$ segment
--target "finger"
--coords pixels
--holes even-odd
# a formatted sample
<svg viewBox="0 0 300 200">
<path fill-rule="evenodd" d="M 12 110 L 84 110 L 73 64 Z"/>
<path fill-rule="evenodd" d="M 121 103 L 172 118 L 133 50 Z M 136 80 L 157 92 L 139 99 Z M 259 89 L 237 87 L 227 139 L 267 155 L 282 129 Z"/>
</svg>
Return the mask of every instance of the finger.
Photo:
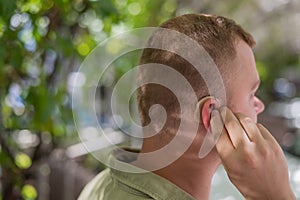
<svg viewBox="0 0 300 200">
<path fill-rule="evenodd" d="M 227 133 L 226 129 L 223 129 L 222 133 L 219 138 L 218 142 L 217 140 L 216 148 L 218 153 L 222 160 L 227 157 L 231 155 L 235 150 L 234 146 L 233 146 L 229 137 Z"/>
<path fill-rule="evenodd" d="M 225 116 L 223 119 L 225 126 L 226 129 L 228 133 L 234 147 L 237 148 L 241 145 L 245 146 L 244 145 L 251 142 L 248 137 L 237 118 L 236 117 L 232 112 L 231 110 L 226 107 L 221 109 L 221 115 L 222 117 Z"/>
<path fill-rule="evenodd" d="M 260 143 L 264 140 L 263 136 L 262 136 L 260 131 L 257 126 L 256 123 L 254 123 L 252 119 L 242 114 L 238 113 L 236 115 L 242 126 L 245 132 L 250 140 L 251 141 L 256 143 Z"/>
<path fill-rule="evenodd" d="M 265 140 L 270 141 L 274 143 L 278 144 L 278 143 L 271 133 L 261 124 L 257 124 L 257 126 L 262 136 Z"/>
<path fill-rule="evenodd" d="M 222 133 L 223 127 L 223 123 L 220 115 L 218 111 L 217 110 L 213 110 L 211 114 L 210 126 L 202 143 L 199 153 L 199 158 L 204 158 L 215 146 L 219 138 Z"/>
<path fill-rule="evenodd" d="M 223 121 L 220 113 L 216 110 L 215 109 L 212 113 L 211 123 L 211 129 L 214 135 L 215 134 L 219 134 L 219 139 L 218 139 L 216 144 L 216 148 L 221 158 L 223 158 L 231 154 L 234 150 L 235 149 L 231 141 L 226 129 L 225 129 Z M 219 133 L 220 129 L 222 131 Z"/>
<path fill-rule="evenodd" d="M 220 136 L 221 135 L 224 128 L 224 125 L 221 115 L 218 110 L 213 110 L 211 116 L 210 125 L 211 131 L 213 134 L 215 142 L 216 141 L 217 141 Z"/>
</svg>

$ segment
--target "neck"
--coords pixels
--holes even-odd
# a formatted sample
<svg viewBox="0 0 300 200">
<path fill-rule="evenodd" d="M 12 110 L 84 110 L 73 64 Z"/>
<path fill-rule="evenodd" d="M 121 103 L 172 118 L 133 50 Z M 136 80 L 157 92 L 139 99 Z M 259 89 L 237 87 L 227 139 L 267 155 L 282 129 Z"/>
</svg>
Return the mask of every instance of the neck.
<svg viewBox="0 0 300 200">
<path fill-rule="evenodd" d="M 166 167 L 162 169 L 153 172 L 165 178 L 173 183 L 185 191 L 198 200 L 208 200 L 209 198 L 211 182 L 213 176 L 216 170 L 219 165 L 219 162 L 217 162 L 211 158 L 207 157 L 201 160 L 198 158 L 193 159 L 185 157 L 180 157 L 177 161 Z"/>
<path fill-rule="evenodd" d="M 219 165 L 222 163 L 215 147 L 205 158 L 201 159 L 198 157 L 199 147 L 201 146 L 203 139 L 205 130 L 199 129 L 199 134 L 197 134 L 192 143 L 186 151 L 175 161 L 163 168 L 157 170 L 153 172 L 162 177 L 168 180 L 198 200 L 208 200 L 209 198 L 211 184 L 212 178 Z M 142 148 L 141 153 L 151 152 L 158 149 L 162 148 L 162 146 L 157 146 L 161 138 L 157 136 L 152 138 L 144 139 Z M 173 155 L 167 155 L 161 154 L 157 158 L 144 160 L 139 156 L 137 160 L 136 164 L 143 168 L 146 166 L 153 166 L 157 162 L 163 161 Z M 174 153 L 176 156 L 176 145 L 170 154 Z M 189 135 L 188 133 L 185 135 Z"/>
</svg>

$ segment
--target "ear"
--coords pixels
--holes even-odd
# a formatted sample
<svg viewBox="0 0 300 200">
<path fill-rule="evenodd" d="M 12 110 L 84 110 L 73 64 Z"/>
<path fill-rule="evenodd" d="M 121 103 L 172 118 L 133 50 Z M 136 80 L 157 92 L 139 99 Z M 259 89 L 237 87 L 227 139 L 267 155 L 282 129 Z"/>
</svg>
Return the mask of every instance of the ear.
<svg viewBox="0 0 300 200">
<path fill-rule="evenodd" d="M 212 96 L 206 96 L 199 100 L 199 101 L 197 104 L 196 110 L 194 114 L 194 117 L 198 122 L 203 123 L 204 126 L 207 130 L 209 127 L 210 123 L 211 113 L 214 108 L 218 108 L 220 105 L 219 100 Z M 198 120 L 199 118 L 199 122 Z"/>
<path fill-rule="evenodd" d="M 201 120 L 206 130 L 209 128 L 210 124 L 211 113 L 216 103 L 211 97 L 210 99 L 207 99 L 203 104 L 201 109 L 200 107 L 201 111 Z"/>
</svg>

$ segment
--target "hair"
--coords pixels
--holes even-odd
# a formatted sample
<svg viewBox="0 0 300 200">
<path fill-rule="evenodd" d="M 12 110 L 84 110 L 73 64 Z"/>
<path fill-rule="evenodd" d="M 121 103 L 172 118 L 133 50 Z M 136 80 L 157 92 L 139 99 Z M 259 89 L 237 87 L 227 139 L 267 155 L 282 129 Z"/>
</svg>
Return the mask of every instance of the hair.
<svg viewBox="0 0 300 200">
<path fill-rule="evenodd" d="M 241 40 L 245 41 L 250 47 L 254 46 L 255 42 L 252 36 L 232 20 L 221 16 L 198 14 L 188 14 L 173 18 L 163 23 L 160 27 L 180 32 L 188 36 L 200 44 L 208 53 L 216 64 L 226 86 L 226 85 L 232 77 L 233 71 L 235 70 L 231 63 L 236 57 L 236 44 Z M 142 86 L 137 89 L 137 98 L 140 117 L 142 125 L 145 126 L 149 124 L 150 120 L 148 113 L 151 106 L 155 104 L 161 104 L 166 110 L 168 117 L 164 130 L 169 128 L 176 129 L 179 127 L 177 122 L 180 109 L 178 101 L 172 91 L 158 84 L 148 84 Z M 144 48 L 139 64 L 157 63 L 166 65 L 176 70 L 184 76 L 188 80 L 195 92 L 198 99 L 208 95 L 208 89 L 202 77 L 192 65 L 183 58 L 174 53 L 163 50 L 151 48 Z M 147 75 L 148 71 L 139 69 L 137 77 L 137 81 L 141 80 Z"/>
</svg>

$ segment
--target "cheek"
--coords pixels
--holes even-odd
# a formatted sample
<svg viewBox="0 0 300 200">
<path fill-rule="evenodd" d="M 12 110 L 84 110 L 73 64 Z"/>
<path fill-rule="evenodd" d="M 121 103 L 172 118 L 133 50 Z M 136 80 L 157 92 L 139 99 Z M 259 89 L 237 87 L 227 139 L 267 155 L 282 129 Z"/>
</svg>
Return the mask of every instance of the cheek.
<svg viewBox="0 0 300 200">
<path fill-rule="evenodd" d="M 241 113 L 249 117 L 256 123 L 257 121 L 257 115 L 255 110 L 253 106 L 249 106 L 249 105 L 245 107 L 240 110 Z"/>
<path fill-rule="evenodd" d="M 254 103 L 253 101 L 249 99 L 248 95 L 244 95 L 238 96 L 236 95 L 234 99 L 231 99 L 230 103 L 228 105 L 231 110 L 235 113 L 241 113 L 249 117 L 256 122 L 257 120 L 257 115 L 255 110 Z"/>
<path fill-rule="evenodd" d="M 247 114 L 250 118 L 256 122 L 257 122 L 257 114 L 255 106 L 254 99 L 253 98 L 251 99 L 248 100 L 247 112 L 246 110 L 244 111 L 248 113 Z"/>
</svg>

